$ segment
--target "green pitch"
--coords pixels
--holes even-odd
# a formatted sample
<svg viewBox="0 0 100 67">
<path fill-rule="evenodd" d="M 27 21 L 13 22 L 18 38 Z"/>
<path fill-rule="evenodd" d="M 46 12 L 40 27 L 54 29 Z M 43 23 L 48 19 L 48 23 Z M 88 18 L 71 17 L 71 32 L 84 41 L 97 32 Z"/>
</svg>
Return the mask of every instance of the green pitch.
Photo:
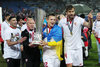
<svg viewBox="0 0 100 67">
<path fill-rule="evenodd" d="M 100 67 L 100 66 L 97 66 L 98 62 L 98 54 L 97 49 L 96 40 L 94 36 L 93 35 L 91 36 L 92 42 L 92 47 L 89 51 L 89 56 L 88 60 L 85 60 L 84 62 L 84 66 L 87 67 Z"/>
</svg>

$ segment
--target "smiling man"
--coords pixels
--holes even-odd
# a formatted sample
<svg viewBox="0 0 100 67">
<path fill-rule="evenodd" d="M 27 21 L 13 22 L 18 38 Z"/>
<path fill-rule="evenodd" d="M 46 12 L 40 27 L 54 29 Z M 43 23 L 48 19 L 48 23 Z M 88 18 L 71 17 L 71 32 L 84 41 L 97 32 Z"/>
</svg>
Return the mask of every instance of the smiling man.
<svg viewBox="0 0 100 67">
<path fill-rule="evenodd" d="M 17 24 L 16 17 L 14 16 L 10 16 L 9 20 L 8 20 L 10 24 L 10 27 L 6 29 L 4 35 L 5 35 L 4 38 L 4 55 L 3 56 L 7 63 L 7 67 L 20 67 L 20 63 L 21 55 L 20 43 L 21 43 L 26 40 L 26 37 L 21 38 L 21 31 L 17 28 Z"/>
<path fill-rule="evenodd" d="M 35 22 L 33 18 L 34 17 L 29 16 L 28 18 L 27 16 L 27 22 L 26 23 L 27 27 L 23 32 L 22 30 L 21 36 L 23 37 L 27 37 L 26 41 L 23 42 L 23 58 L 25 58 L 26 67 L 40 67 L 40 51 L 38 45 L 32 44 L 33 39 L 34 40 L 35 26 Z"/>
<path fill-rule="evenodd" d="M 68 5 L 66 8 L 66 18 L 61 19 L 61 20 L 58 25 L 63 28 L 64 34 L 64 41 L 65 39 L 64 45 L 65 51 L 64 49 L 65 55 L 65 57 L 66 67 L 70 67 L 74 66 L 78 67 L 76 66 L 81 67 L 83 66 L 83 60 L 82 51 L 81 36 L 81 29 L 82 25 L 87 26 L 85 27 L 90 27 L 90 23 L 87 22 L 83 19 L 75 15 L 75 9 L 72 5 Z M 93 18 L 92 13 L 91 15 L 91 11 L 88 16 L 90 20 Z"/>
<path fill-rule="evenodd" d="M 54 14 L 49 14 L 47 17 L 47 26 L 43 28 L 43 42 L 42 40 L 41 45 L 45 45 L 43 47 L 43 59 L 44 67 L 60 67 L 60 60 L 63 60 L 60 55 L 61 55 L 62 49 L 62 30 L 59 26 L 55 25 L 56 21 L 56 18 Z"/>
</svg>

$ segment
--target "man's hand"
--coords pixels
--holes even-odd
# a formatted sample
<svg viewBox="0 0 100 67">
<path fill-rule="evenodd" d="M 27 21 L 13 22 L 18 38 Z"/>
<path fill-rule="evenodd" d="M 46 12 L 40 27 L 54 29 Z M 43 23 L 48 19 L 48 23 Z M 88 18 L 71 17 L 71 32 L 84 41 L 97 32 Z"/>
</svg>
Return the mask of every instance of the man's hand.
<svg viewBox="0 0 100 67">
<path fill-rule="evenodd" d="M 92 16 L 93 11 L 92 9 L 88 15 L 88 20 L 93 19 L 93 14 Z"/>
<path fill-rule="evenodd" d="M 19 41 L 18 39 L 18 43 L 21 43 L 27 39 L 27 37 L 22 37 Z"/>
<path fill-rule="evenodd" d="M 32 42 L 28 45 L 31 47 L 37 47 L 39 45 L 32 44 Z"/>
<path fill-rule="evenodd" d="M 48 45 L 48 43 L 44 41 L 42 41 L 41 40 L 40 45 L 44 45 L 42 46 L 47 45 Z"/>
<path fill-rule="evenodd" d="M 92 14 L 93 10 L 92 9 L 88 15 L 88 22 L 89 22 L 87 26 L 85 26 L 91 29 L 93 25 L 93 15 Z M 85 23 L 85 25 L 86 25 L 86 24 Z"/>
<path fill-rule="evenodd" d="M 82 35 L 81 38 L 84 38 Z"/>
<path fill-rule="evenodd" d="M 21 45 L 21 51 L 23 51 L 23 45 Z"/>
</svg>

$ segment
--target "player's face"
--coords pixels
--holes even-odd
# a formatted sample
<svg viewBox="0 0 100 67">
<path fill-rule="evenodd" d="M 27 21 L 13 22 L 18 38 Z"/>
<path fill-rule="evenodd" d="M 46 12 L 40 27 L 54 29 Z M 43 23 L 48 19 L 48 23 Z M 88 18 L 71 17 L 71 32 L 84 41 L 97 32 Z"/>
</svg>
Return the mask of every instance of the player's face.
<svg viewBox="0 0 100 67">
<path fill-rule="evenodd" d="M 49 27 L 53 27 L 55 25 L 56 21 L 56 17 L 54 16 L 49 16 L 47 20 L 48 24 Z"/>
<path fill-rule="evenodd" d="M 100 13 L 98 13 L 97 16 L 97 20 L 100 21 Z"/>
<path fill-rule="evenodd" d="M 35 23 L 33 19 L 29 19 L 27 22 L 27 26 L 28 24 L 29 29 L 34 29 L 34 27 Z"/>
<path fill-rule="evenodd" d="M 74 18 L 75 13 L 75 9 L 73 7 L 72 9 L 67 11 L 66 13 L 67 17 L 72 18 Z"/>
<path fill-rule="evenodd" d="M 10 21 L 10 24 L 11 26 L 16 28 L 17 26 L 17 22 L 16 18 L 12 18 Z"/>
<path fill-rule="evenodd" d="M 24 22 L 23 19 L 20 19 L 18 23 L 21 27 L 22 26 Z"/>
</svg>

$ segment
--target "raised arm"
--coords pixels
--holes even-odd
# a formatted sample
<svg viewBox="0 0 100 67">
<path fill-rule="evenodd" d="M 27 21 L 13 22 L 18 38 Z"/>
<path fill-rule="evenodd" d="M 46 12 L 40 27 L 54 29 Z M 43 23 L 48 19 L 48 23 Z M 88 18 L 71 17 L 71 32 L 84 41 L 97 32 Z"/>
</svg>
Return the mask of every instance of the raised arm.
<svg viewBox="0 0 100 67">
<path fill-rule="evenodd" d="M 86 21 L 82 24 L 85 26 L 89 28 L 92 28 L 93 22 L 93 15 L 92 14 L 93 10 L 89 12 L 91 13 L 88 14 L 88 21 L 90 22 L 86 22 Z"/>
</svg>

